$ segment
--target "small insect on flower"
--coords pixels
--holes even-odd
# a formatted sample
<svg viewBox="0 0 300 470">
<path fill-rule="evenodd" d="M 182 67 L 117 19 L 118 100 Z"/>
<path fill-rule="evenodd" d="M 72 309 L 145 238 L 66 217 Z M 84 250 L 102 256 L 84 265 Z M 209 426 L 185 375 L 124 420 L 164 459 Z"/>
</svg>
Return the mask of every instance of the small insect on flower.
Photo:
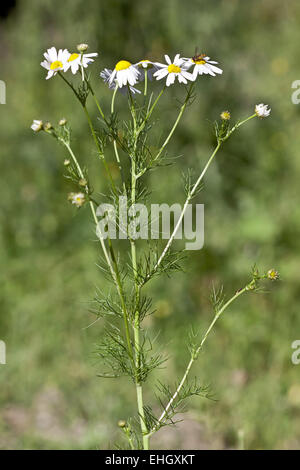
<svg viewBox="0 0 300 470">
<path fill-rule="evenodd" d="M 172 62 L 169 56 L 165 54 L 165 59 L 168 64 L 160 64 L 159 67 L 161 68 L 152 75 L 158 80 L 162 79 L 167 76 L 166 82 L 166 86 L 170 86 L 170 85 L 174 84 L 176 77 L 180 83 L 187 84 L 187 80 L 194 81 L 193 75 L 186 70 L 190 67 L 184 59 L 180 58 L 180 54 L 177 54 Z"/>
<path fill-rule="evenodd" d="M 56 47 L 49 48 L 44 54 L 45 60 L 40 65 L 48 71 L 48 76 L 47 74 L 46 80 L 47 80 L 56 75 L 60 71 L 66 71 L 67 63 L 68 57 L 69 59 L 70 53 L 65 48 L 64 50 L 60 49 L 57 53 Z"/>
<path fill-rule="evenodd" d="M 43 128 L 43 122 L 40 120 L 34 120 L 31 126 L 31 128 L 34 132 L 38 132 L 42 130 Z"/>
<path fill-rule="evenodd" d="M 82 207 L 84 205 L 85 201 L 85 195 L 82 193 L 69 193 L 68 198 L 68 200 L 78 208 Z"/>
<path fill-rule="evenodd" d="M 91 53 L 87 54 L 79 53 L 69 53 L 69 55 L 67 59 L 67 64 L 65 70 L 65 71 L 69 70 L 70 67 L 73 74 L 77 73 L 80 67 L 82 67 L 87 68 L 90 63 L 94 62 L 93 56 L 94 57 L 98 57 L 98 53 Z"/>
<path fill-rule="evenodd" d="M 271 111 L 271 108 L 267 107 L 269 106 L 262 103 L 255 106 L 255 111 L 256 115 L 260 118 L 264 118 L 269 116 Z"/>
<path fill-rule="evenodd" d="M 113 71 L 110 69 L 105 68 L 100 74 L 100 76 L 103 80 L 104 82 L 108 84 L 109 88 L 114 90 L 116 87 L 117 86 L 116 79 L 114 81 L 110 82 L 111 74 L 112 76 Z M 128 93 L 128 87 L 126 86 L 122 86 L 124 87 L 118 87 L 118 91 L 120 91 L 123 95 Z M 141 91 L 132 86 L 129 86 L 130 90 L 132 94 L 138 93 L 139 95 L 141 92 Z"/>
<path fill-rule="evenodd" d="M 198 75 L 207 74 L 211 75 L 212 76 L 216 76 L 216 74 L 222 74 L 223 70 L 216 66 L 215 64 L 218 64 L 218 62 L 210 60 L 210 57 L 206 56 L 206 54 L 199 54 L 197 55 L 196 55 L 191 58 L 186 58 L 184 59 L 188 65 L 189 67 L 194 66 L 193 73 L 194 79 L 196 79 Z"/>
<path fill-rule="evenodd" d="M 278 280 L 280 276 L 279 275 L 278 271 L 277 271 L 274 269 L 270 269 L 267 274 L 268 279 L 273 280 L 271 281 Z"/>
<path fill-rule="evenodd" d="M 112 84 L 115 80 L 120 88 L 128 84 L 132 86 L 136 84 L 140 76 L 140 72 L 135 65 L 131 64 L 128 60 L 120 60 L 116 65 L 111 75 L 109 80 L 109 84 Z"/>
<path fill-rule="evenodd" d="M 153 75 L 158 69 L 164 65 L 157 63 L 156 63 L 146 59 L 144 59 L 135 64 L 136 68 L 137 66 L 141 72 L 139 79 L 140 81 L 144 81 L 145 77 L 145 72 L 147 72 L 147 78 L 152 81 Z"/>
</svg>

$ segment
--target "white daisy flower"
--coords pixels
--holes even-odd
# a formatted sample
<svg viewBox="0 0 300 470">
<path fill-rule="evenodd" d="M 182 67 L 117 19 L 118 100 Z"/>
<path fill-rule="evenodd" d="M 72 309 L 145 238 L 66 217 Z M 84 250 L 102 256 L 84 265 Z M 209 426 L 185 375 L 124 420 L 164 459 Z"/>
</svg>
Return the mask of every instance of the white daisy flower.
<svg viewBox="0 0 300 470">
<path fill-rule="evenodd" d="M 46 78 L 47 80 L 56 75 L 60 71 L 65 71 L 67 63 L 70 53 L 65 48 L 64 50 L 60 49 L 57 53 L 56 47 L 51 47 L 53 48 L 48 49 L 46 53 L 44 53 L 45 61 L 41 62 L 41 66 L 48 70 L 48 74 Z"/>
<path fill-rule="evenodd" d="M 169 56 L 165 54 L 165 59 L 168 64 L 160 64 L 157 66 L 161 67 L 152 75 L 158 80 L 163 79 L 161 78 L 167 77 L 166 82 L 166 87 L 174 84 L 176 77 L 180 83 L 187 84 L 187 80 L 194 81 L 193 75 L 187 71 L 188 66 L 184 60 L 180 58 L 180 54 L 177 54 L 172 63 Z"/>
<path fill-rule="evenodd" d="M 140 73 L 138 69 L 128 61 L 124 60 L 120 60 L 116 65 L 111 75 L 109 82 L 111 84 L 116 80 L 120 88 L 128 84 L 132 86 L 136 84 L 140 75 Z"/>
<path fill-rule="evenodd" d="M 70 193 L 68 197 L 69 201 L 73 204 L 78 208 L 82 207 L 85 202 L 85 195 L 82 193 Z"/>
<path fill-rule="evenodd" d="M 94 59 L 91 57 L 97 57 L 99 53 L 94 53 L 82 54 L 74 53 L 70 54 L 69 52 L 69 56 L 67 60 L 67 63 L 65 71 L 67 71 L 70 67 L 73 74 L 77 73 L 80 67 L 82 67 L 87 68 L 90 63 L 94 62 Z"/>
<path fill-rule="evenodd" d="M 145 78 L 145 71 L 147 71 L 147 78 L 152 81 L 153 75 L 159 68 L 164 67 L 164 65 L 145 59 L 144 59 L 135 64 L 135 65 L 141 72 L 139 79 L 142 82 Z"/>
<path fill-rule="evenodd" d="M 33 120 L 33 124 L 32 122 L 31 128 L 34 132 L 38 132 L 42 130 L 43 128 L 43 122 L 40 120 Z"/>
<path fill-rule="evenodd" d="M 110 79 L 113 72 L 111 69 L 109 69 L 105 68 L 100 74 L 100 76 L 103 80 L 104 82 L 108 84 L 109 88 L 114 90 L 116 88 L 117 82 L 116 84 L 116 79 L 111 83 L 110 84 Z M 128 88 L 127 86 L 123 86 L 122 88 L 118 87 L 118 91 L 120 91 L 124 96 L 127 92 L 128 94 Z M 139 94 L 142 92 L 141 91 L 132 86 L 129 86 L 130 90 L 132 94 Z"/>
<path fill-rule="evenodd" d="M 200 54 L 190 58 L 186 58 L 184 59 L 189 66 L 190 67 L 194 65 L 193 74 L 194 78 L 196 79 L 198 75 L 207 74 L 211 75 L 212 76 L 216 76 L 216 74 L 222 74 L 223 70 L 216 66 L 215 64 L 218 64 L 218 62 L 210 60 L 210 57 L 206 56 L 206 54 Z"/>
<path fill-rule="evenodd" d="M 255 106 L 255 112 L 258 117 L 263 118 L 270 116 L 271 108 L 267 107 L 269 106 L 262 103 Z"/>
</svg>

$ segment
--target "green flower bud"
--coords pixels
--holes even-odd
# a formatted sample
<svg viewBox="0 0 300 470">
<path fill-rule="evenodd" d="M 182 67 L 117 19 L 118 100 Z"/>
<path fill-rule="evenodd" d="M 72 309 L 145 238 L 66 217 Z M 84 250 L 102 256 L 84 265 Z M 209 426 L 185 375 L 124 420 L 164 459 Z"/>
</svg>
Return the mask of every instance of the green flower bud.
<svg viewBox="0 0 300 470">
<path fill-rule="evenodd" d="M 51 130 L 53 127 L 51 123 L 50 122 L 46 122 L 44 125 L 44 130 L 47 131 Z"/>
<path fill-rule="evenodd" d="M 84 178 L 83 178 L 79 180 L 79 185 L 83 187 L 87 186 L 88 183 L 86 179 Z"/>
<path fill-rule="evenodd" d="M 88 44 L 83 43 L 78 45 L 77 46 L 77 50 L 82 53 L 86 52 L 87 51 L 89 47 Z"/>
</svg>

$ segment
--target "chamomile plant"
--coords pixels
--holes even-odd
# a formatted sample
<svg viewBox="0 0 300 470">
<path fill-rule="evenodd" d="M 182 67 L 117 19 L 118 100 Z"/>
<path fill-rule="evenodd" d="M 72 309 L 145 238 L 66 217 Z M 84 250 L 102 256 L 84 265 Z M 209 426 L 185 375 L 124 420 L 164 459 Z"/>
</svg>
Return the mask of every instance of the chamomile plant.
<svg viewBox="0 0 300 470">
<path fill-rule="evenodd" d="M 56 126 L 38 119 L 34 120 L 31 127 L 35 133 L 43 132 L 57 140 L 65 148 L 64 168 L 74 190 L 66 197 L 78 213 L 85 207 L 90 210 L 103 262 L 100 269 L 113 285 L 108 292 L 99 291 L 95 298 L 93 312 L 104 325 L 96 353 L 103 367 L 100 377 L 117 379 L 121 376 L 128 376 L 135 388 L 136 410 L 131 418 L 120 417 L 119 426 L 130 449 L 149 449 L 151 437 L 163 427 L 175 423 L 177 414 L 189 396 L 210 397 L 210 391 L 196 380 L 190 378 L 192 368 L 217 322 L 240 296 L 258 291 L 264 280 L 275 281 L 280 277 L 274 268 L 260 273 L 256 267 L 252 269 L 250 277 L 243 287 L 239 286 L 232 296 L 226 297 L 221 290 L 212 290 L 211 298 L 213 314 L 210 323 L 201 339 L 190 334 L 188 348 L 190 357 L 185 369 L 174 386 L 159 382 L 150 402 L 145 402 L 144 393 L 148 378 L 153 370 L 163 365 L 166 361 L 146 326 L 145 317 L 153 313 L 152 302 L 147 293 L 146 286 L 154 278 L 171 274 L 181 269 L 188 252 L 175 250 L 173 245 L 179 228 L 185 217 L 189 205 L 201 189 L 203 180 L 218 153 L 228 139 L 251 120 L 268 118 L 271 110 L 266 104 L 257 104 L 247 117 L 232 124 L 232 117 L 230 111 L 222 111 L 214 126 L 215 144 L 203 168 L 197 168 L 198 175 L 193 179 L 190 172 L 185 184 L 186 200 L 162 249 L 156 240 L 149 239 L 146 250 L 144 243 L 140 249 L 137 224 L 141 232 L 141 220 L 134 226 L 141 204 L 150 197 L 144 176 L 165 165 L 166 150 L 188 108 L 193 102 L 197 93 L 197 84 L 205 74 L 212 80 L 220 79 L 222 71 L 218 63 L 205 54 L 200 54 L 190 58 L 176 54 L 173 60 L 166 54 L 163 62 L 143 58 L 136 62 L 131 62 L 127 58 L 117 61 L 115 65 L 98 71 L 92 85 L 88 68 L 96 66 L 97 53 L 87 53 L 87 44 L 80 44 L 75 52 L 52 47 L 46 51 L 41 66 L 47 70 L 46 79 L 55 79 L 68 87 L 83 110 L 100 163 L 99 174 L 105 172 L 110 189 L 106 197 L 93 189 L 97 186 L 97 175 L 93 174 L 92 182 L 84 161 L 84 165 L 74 149 L 70 126 L 65 118 L 60 120 Z M 161 95 L 168 97 L 171 86 L 181 87 L 185 95 L 177 114 L 158 147 L 151 142 L 153 117 L 159 113 Z M 120 214 L 121 204 L 125 205 L 126 216 L 123 221 L 118 215 L 114 222 L 114 228 L 122 226 L 121 236 L 125 254 L 118 252 L 115 236 L 116 231 L 104 230 L 100 222 L 108 224 L 112 213 Z M 100 98 L 105 86 L 111 91 L 111 106 L 105 110 Z M 119 98 L 128 108 L 127 120 L 120 122 L 117 111 Z M 111 173 L 111 162 L 106 159 L 110 145 L 119 172 L 117 177 Z M 95 106 L 100 118 L 94 123 L 89 111 L 90 106 Z M 87 233 L 87 243 L 91 236 Z M 150 223 L 146 218 L 145 225 Z M 155 81 L 156 87 L 151 89 Z"/>
</svg>

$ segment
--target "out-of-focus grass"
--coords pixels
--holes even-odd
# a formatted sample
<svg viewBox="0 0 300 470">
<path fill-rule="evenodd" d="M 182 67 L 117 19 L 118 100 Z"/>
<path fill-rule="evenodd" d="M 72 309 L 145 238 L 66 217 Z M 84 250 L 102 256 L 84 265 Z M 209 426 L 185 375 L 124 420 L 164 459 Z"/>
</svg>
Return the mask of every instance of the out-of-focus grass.
<svg viewBox="0 0 300 470">
<path fill-rule="evenodd" d="M 205 205 L 205 248 L 198 253 L 193 253 L 186 266 L 187 272 L 163 283 L 154 281 L 150 288 L 157 312 L 148 322 L 153 331 L 161 331 L 159 341 L 171 358 L 168 367 L 152 378 L 165 377 L 172 383 L 184 368 L 187 357 L 184 337 L 191 322 L 203 332 L 212 315 L 208 300 L 210 285 L 223 283 L 226 292 L 231 293 L 243 285 L 254 262 L 263 268 L 277 267 L 284 280 L 269 294 L 244 297 L 228 311 L 217 327 L 193 371 L 203 382 L 210 383 L 218 402 L 191 400 L 188 426 L 161 432 L 156 446 L 189 447 L 189 435 L 196 448 L 237 448 L 240 444 L 239 433 L 243 432 L 245 448 L 300 448 L 300 386 L 298 368 L 290 363 L 291 343 L 300 335 L 299 304 L 299 166 L 299 107 L 291 103 L 291 83 L 300 77 L 298 55 L 300 6 L 298 2 L 225 0 L 216 2 L 190 1 L 188 7 L 178 0 L 143 2 L 102 2 L 70 0 L 64 2 L 21 0 L 6 20 L 1 20 L 1 79 L 7 83 L 7 104 L 1 107 L 1 162 L 1 300 L 0 338 L 7 342 L 7 365 L 0 368 L 0 447 L 6 448 L 111 448 L 119 438 L 116 421 L 133 413 L 134 391 L 128 380 L 105 381 L 96 377 L 98 365 L 93 354 L 93 345 L 102 333 L 100 322 L 86 329 L 94 318 L 87 313 L 96 288 L 107 289 L 107 285 L 96 265 L 99 260 L 99 252 L 91 231 L 92 225 L 87 209 L 75 214 L 65 199 L 71 186 L 62 178 L 64 153 L 50 138 L 33 135 L 29 128 L 33 118 L 57 120 L 64 116 L 69 119 L 74 131 L 75 143 L 82 160 L 92 168 L 93 182 L 98 192 L 105 191 L 105 179 L 96 159 L 85 121 L 77 104 L 58 78 L 46 82 L 40 63 L 43 51 L 50 46 L 74 48 L 78 42 L 87 41 L 93 51 L 100 50 L 100 58 L 91 68 L 94 82 L 104 107 L 108 109 L 110 94 L 98 78 L 99 71 L 123 58 L 135 61 L 146 56 L 161 61 L 164 53 L 192 55 L 195 46 L 220 62 L 225 74 L 217 78 L 202 77 L 198 85 L 198 98 L 186 114 L 169 148 L 170 155 L 183 155 L 173 167 L 152 174 L 149 185 L 157 202 L 183 200 L 181 173 L 188 165 L 197 171 L 202 167 L 213 144 L 212 122 L 223 109 L 230 109 L 234 120 L 251 114 L 255 102 L 268 102 L 272 108 L 272 117 L 263 121 L 252 121 L 226 144 L 206 177 L 205 188 L 197 199 Z M 157 128 L 164 133 L 176 114 L 180 89 L 174 87 L 163 99 Z M 117 104 L 122 113 L 126 102 L 120 97 Z M 150 389 L 145 394 L 149 400 L 153 395 Z"/>
</svg>

